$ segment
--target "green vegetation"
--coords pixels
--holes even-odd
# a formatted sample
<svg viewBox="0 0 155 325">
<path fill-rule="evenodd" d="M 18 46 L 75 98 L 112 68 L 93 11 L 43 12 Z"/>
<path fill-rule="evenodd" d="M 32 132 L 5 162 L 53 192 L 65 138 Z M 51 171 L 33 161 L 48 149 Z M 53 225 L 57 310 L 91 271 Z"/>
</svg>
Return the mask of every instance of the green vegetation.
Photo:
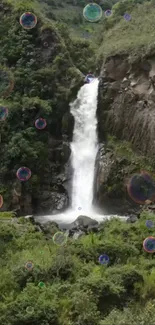
<svg viewBox="0 0 155 325">
<path fill-rule="evenodd" d="M 137 1 L 131 0 L 117 2 L 117 4 L 113 6 L 113 15 L 107 20 L 105 22 L 103 33 L 102 35 L 103 39 L 103 43 L 98 52 L 97 56 L 99 61 L 111 55 L 120 54 L 127 54 L 132 62 L 144 57 L 149 54 L 153 54 L 155 49 L 155 42 L 154 44 L 155 32 L 154 18 L 155 12 L 155 4 L 154 0 L 150 2 L 144 2 L 140 4 Z M 128 22 L 124 20 L 122 16 L 126 11 L 131 15 L 132 19 Z"/>
<path fill-rule="evenodd" d="M 0 325 L 7 325 L 30 324 L 69 325 L 121 325 L 140 324 L 147 325 L 149 319 L 149 324 L 153 325 L 155 320 L 153 309 L 155 305 L 155 279 L 154 256 L 143 251 L 142 242 L 148 236 L 154 234 L 154 229 L 147 228 L 145 224 L 147 219 L 155 220 L 155 216 L 143 211 L 140 221 L 133 224 L 128 224 L 117 219 L 104 221 L 98 234 L 90 234 L 75 241 L 69 238 L 65 247 L 58 247 L 53 243 L 52 238 L 47 240 L 43 233 L 37 232 L 34 226 L 27 221 L 25 225 L 21 222 L 12 224 L 0 224 L 0 266 L 0 312 Z M 99 256 L 105 253 L 111 258 L 108 266 L 100 265 L 98 261 Z M 26 261 L 32 261 L 34 267 L 32 271 L 25 269 Z M 41 288 L 37 285 L 41 282 L 46 285 Z M 31 307 L 32 309 L 29 313 L 27 308 Z"/>
</svg>

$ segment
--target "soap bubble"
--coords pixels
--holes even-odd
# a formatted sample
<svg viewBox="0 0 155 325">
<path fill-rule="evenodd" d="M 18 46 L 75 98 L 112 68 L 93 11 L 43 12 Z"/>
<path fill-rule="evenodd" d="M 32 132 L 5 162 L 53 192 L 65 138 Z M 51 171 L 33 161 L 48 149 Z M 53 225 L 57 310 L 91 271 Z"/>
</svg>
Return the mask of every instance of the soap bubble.
<svg viewBox="0 0 155 325">
<path fill-rule="evenodd" d="M 33 13 L 29 12 L 26 12 L 22 14 L 20 18 L 20 22 L 21 26 L 25 29 L 31 29 L 35 27 L 37 23 L 37 18 Z"/>
<path fill-rule="evenodd" d="M 41 282 L 37 285 L 41 288 L 45 287 L 45 283 L 43 282 Z"/>
<path fill-rule="evenodd" d="M 9 96 L 12 91 L 14 87 L 14 82 L 13 78 L 12 73 L 3 67 L 0 67 L 0 97 L 4 97 L 4 98 Z"/>
<path fill-rule="evenodd" d="M 27 261 L 29 262 L 26 262 L 25 267 L 28 271 L 32 271 L 33 267 L 33 263 L 31 261 Z"/>
<path fill-rule="evenodd" d="M 81 210 L 83 208 L 79 207 L 78 206 L 78 210 Z"/>
<path fill-rule="evenodd" d="M 112 11 L 109 9 L 105 11 L 105 16 L 108 17 L 112 15 Z"/>
<path fill-rule="evenodd" d="M 146 221 L 146 226 L 149 228 L 153 228 L 154 226 L 154 225 L 153 221 L 149 220 Z"/>
<path fill-rule="evenodd" d="M 0 208 L 2 208 L 3 204 L 3 197 L 4 196 L 0 195 Z"/>
<path fill-rule="evenodd" d="M 45 128 L 47 124 L 45 119 L 42 118 L 38 118 L 35 122 L 35 127 L 40 130 L 41 130 Z"/>
<path fill-rule="evenodd" d="M 8 109 L 6 107 L 0 106 L 0 121 L 3 121 L 7 118 L 8 114 Z"/>
<path fill-rule="evenodd" d="M 58 246 L 62 246 L 66 244 L 67 240 L 67 236 L 62 232 L 56 232 L 53 237 L 53 242 Z"/>
<path fill-rule="evenodd" d="M 31 170 L 29 168 L 25 167 L 20 167 L 17 171 L 16 175 L 19 180 L 22 181 L 26 181 L 30 179 L 31 175 Z"/>
<path fill-rule="evenodd" d="M 126 21 L 130 21 L 131 20 L 131 16 L 130 15 L 126 13 L 127 14 L 123 14 L 125 15 L 123 16 Z"/>
<path fill-rule="evenodd" d="M 100 20 L 102 16 L 102 9 L 98 4 L 94 3 L 89 3 L 88 6 L 87 4 L 83 10 L 83 15 L 86 20 L 90 22 L 96 22 Z"/>
<path fill-rule="evenodd" d="M 34 308 L 31 306 L 29 306 L 26 308 L 26 312 L 31 314 L 32 313 L 34 312 Z"/>
<path fill-rule="evenodd" d="M 155 199 L 155 184 L 153 180 L 150 175 L 146 172 L 141 172 L 140 174 L 136 174 L 132 177 L 127 185 L 127 190 L 129 195 L 134 202 L 141 204 L 147 204 L 154 201 Z"/>
<path fill-rule="evenodd" d="M 146 252 L 150 253 L 154 253 L 155 251 L 155 237 L 149 236 L 151 237 L 147 237 L 143 242 L 143 248 Z"/>
<path fill-rule="evenodd" d="M 45 48 L 48 48 L 48 43 L 46 42 L 44 42 L 43 45 Z"/>
<path fill-rule="evenodd" d="M 85 78 L 85 82 L 90 83 L 94 81 L 95 77 L 93 74 L 88 74 Z"/>
<path fill-rule="evenodd" d="M 109 262 L 109 258 L 108 255 L 104 254 L 102 255 L 100 255 L 99 258 L 99 263 L 103 265 L 106 264 L 110 263 Z"/>
</svg>

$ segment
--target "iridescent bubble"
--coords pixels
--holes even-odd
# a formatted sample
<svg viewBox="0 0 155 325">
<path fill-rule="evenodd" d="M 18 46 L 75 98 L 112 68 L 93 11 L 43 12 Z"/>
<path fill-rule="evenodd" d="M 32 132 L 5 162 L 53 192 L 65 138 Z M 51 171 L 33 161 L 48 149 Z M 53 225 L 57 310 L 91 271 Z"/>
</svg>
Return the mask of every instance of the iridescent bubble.
<svg viewBox="0 0 155 325">
<path fill-rule="evenodd" d="M 0 97 L 4 97 L 5 98 L 9 96 L 12 91 L 14 87 L 14 82 L 12 74 L 10 71 L 3 67 L 0 67 Z"/>
<path fill-rule="evenodd" d="M 109 262 L 109 256 L 105 254 L 101 255 L 100 255 L 99 259 L 99 263 L 103 265 L 104 264 L 108 264 Z"/>
<path fill-rule="evenodd" d="M 95 76 L 92 74 L 88 74 L 85 78 L 85 82 L 90 83 L 94 81 L 95 80 Z"/>
<path fill-rule="evenodd" d="M 105 11 L 105 16 L 108 17 L 112 15 L 112 11 L 109 9 Z"/>
<path fill-rule="evenodd" d="M 4 196 L 0 195 L 0 208 L 2 208 L 3 204 L 3 197 Z"/>
<path fill-rule="evenodd" d="M 37 285 L 41 288 L 45 287 L 45 283 L 43 282 L 41 282 Z"/>
<path fill-rule="evenodd" d="M 37 23 L 37 18 L 33 13 L 29 12 L 26 12 L 22 14 L 20 18 L 20 22 L 21 26 L 25 29 L 31 29 L 35 27 Z"/>
<path fill-rule="evenodd" d="M 154 222 L 150 220 L 147 220 L 146 222 L 146 226 L 149 228 L 153 228 L 154 226 Z"/>
<path fill-rule="evenodd" d="M 102 16 L 102 9 L 98 4 L 94 3 L 88 3 L 90 4 L 86 5 L 83 11 L 83 15 L 86 20 L 90 22 L 96 22 L 100 20 Z"/>
<path fill-rule="evenodd" d="M 35 122 L 35 127 L 40 130 L 41 130 L 45 129 L 46 125 L 47 125 L 46 120 L 42 118 L 38 118 Z"/>
<path fill-rule="evenodd" d="M 143 242 L 143 248 L 146 252 L 150 253 L 154 253 L 155 251 L 155 237 L 149 236 L 151 237 L 147 237 Z"/>
<path fill-rule="evenodd" d="M 8 109 L 6 107 L 0 106 L 0 121 L 3 121 L 7 118 L 8 114 Z"/>
<path fill-rule="evenodd" d="M 81 210 L 83 208 L 79 207 L 78 206 L 78 210 Z"/>
<path fill-rule="evenodd" d="M 53 237 L 53 242 L 58 246 L 62 246 L 66 244 L 67 240 L 67 236 L 62 232 L 56 232 Z"/>
<path fill-rule="evenodd" d="M 144 171 L 139 174 L 135 174 L 129 181 L 127 185 L 127 190 L 129 195 L 134 202 L 141 204 L 146 204 L 149 202 L 153 202 L 155 199 L 155 184 L 153 180 L 150 175 L 146 172 L 145 173 Z"/>
<path fill-rule="evenodd" d="M 127 13 L 125 14 L 123 15 L 125 16 L 123 16 L 126 21 L 130 21 L 131 20 L 131 16 Z"/>
<path fill-rule="evenodd" d="M 26 312 L 30 314 L 34 312 L 34 308 L 32 306 L 28 306 L 26 309 Z"/>
<path fill-rule="evenodd" d="M 17 171 L 16 175 L 19 180 L 22 181 L 26 181 L 30 179 L 31 175 L 31 170 L 27 167 L 20 167 Z"/>
<path fill-rule="evenodd" d="M 29 262 L 26 262 L 25 267 L 28 271 L 32 271 L 33 267 L 34 267 L 32 262 L 31 261 L 27 261 Z"/>
</svg>

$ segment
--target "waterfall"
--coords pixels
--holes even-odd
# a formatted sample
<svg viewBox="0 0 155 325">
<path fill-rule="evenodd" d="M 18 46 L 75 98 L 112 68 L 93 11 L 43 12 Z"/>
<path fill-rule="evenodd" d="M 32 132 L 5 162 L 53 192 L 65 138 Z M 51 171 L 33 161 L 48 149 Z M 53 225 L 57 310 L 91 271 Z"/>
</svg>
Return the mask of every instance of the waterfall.
<svg viewBox="0 0 155 325">
<path fill-rule="evenodd" d="M 68 210 L 63 213 L 54 215 L 48 215 L 44 216 L 44 221 L 42 217 L 39 218 L 41 222 L 46 222 L 46 220 L 50 220 L 55 221 L 60 224 L 68 224 L 76 220 L 79 215 L 85 215 L 93 218 L 100 222 L 105 218 L 109 218 L 112 216 L 107 216 L 99 214 L 94 209 L 92 204 L 93 198 L 94 178 L 94 174 L 95 162 L 98 149 L 97 132 L 96 133 L 97 124 L 96 111 L 97 107 L 98 87 L 99 82 L 96 78 L 92 83 L 83 85 L 78 93 L 77 98 L 74 102 L 70 104 L 71 113 L 74 117 L 75 122 L 73 136 L 73 140 L 71 144 L 71 162 L 73 170 L 72 189 L 72 199 L 71 206 Z"/>
<path fill-rule="evenodd" d="M 94 168 L 96 156 L 98 148 L 97 142 L 97 135 L 96 128 L 97 124 L 96 111 L 97 106 L 98 84 L 99 82 L 96 78 L 95 81 L 89 84 L 85 84 L 80 90 L 78 94 L 77 98 L 70 106 L 72 115 L 74 116 L 75 122 L 74 128 L 73 139 L 71 146 L 72 155 L 71 157 L 72 167 L 74 171 L 73 173 L 72 198 L 72 210 L 77 211 L 78 208 L 82 210 L 87 215 L 92 212 L 93 190 L 94 172 Z"/>
</svg>

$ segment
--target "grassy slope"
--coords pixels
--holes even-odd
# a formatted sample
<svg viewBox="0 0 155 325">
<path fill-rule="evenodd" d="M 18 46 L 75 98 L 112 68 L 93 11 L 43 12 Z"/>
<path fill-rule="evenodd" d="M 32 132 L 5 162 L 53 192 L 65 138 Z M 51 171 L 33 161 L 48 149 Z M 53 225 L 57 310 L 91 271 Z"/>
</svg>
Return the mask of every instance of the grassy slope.
<svg viewBox="0 0 155 325">
<path fill-rule="evenodd" d="M 141 216 L 141 220 L 134 224 L 128 224 L 116 219 L 106 221 L 98 234 L 90 234 L 76 241 L 69 238 L 65 247 L 57 247 L 52 240 L 52 235 L 50 231 L 48 242 L 42 233 L 36 231 L 30 223 L 21 219 L 20 224 L 0 224 L 0 279 L 0 325 L 39 325 L 132 325 L 146 324 L 153 325 L 155 320 L 153 309 L 155 305 L 155 274 L 153 268 L 154 262 L 152 255 L 145 252 L 142 247 L 142 243 L 145 237 L 153 235 L 154 229 L 147 228 L 145 224 L 147 219 L 155 220 L 154 214 L 149 216 L 146 212 Z M 108 267 L 98 264 L 99 254 L 107 253 L 110 259 Z M 25 268 L 25 263 L 29 260 L 33 262 L 34 268 L 32 272 L 28 272 Z M 41 280 L 47 286 L 41 290 L 38 286 Z M 32 314 L 25 311 L 28 306 L 34 307 Z M 130 307 L 122 312 L 122 307 Z"/>
<path fill-rule="evenodd" d="M 140 4 L 137 8 L 133 8 L 133 11 L 131 12 L 132 20 L 128 22 L 122 18 L 118 17 L 118 23 L 115 24 L 113 28 L 112 28 L 107 31 L 103 31 L 103 42 L 98 52 L 98 57 L 106 58 L 110 55 L 121 53 L 129 53 L 131 60 L 137 59 L 138 57 L 142 57 L 152 52 L 155 48 L 155 19 L 154 21 L 155 13 L 155 2 L 147 3 L 147 2 L 141 5 Z M 112 17 L 108 19 L 113 19 Z"/>
</svg>

